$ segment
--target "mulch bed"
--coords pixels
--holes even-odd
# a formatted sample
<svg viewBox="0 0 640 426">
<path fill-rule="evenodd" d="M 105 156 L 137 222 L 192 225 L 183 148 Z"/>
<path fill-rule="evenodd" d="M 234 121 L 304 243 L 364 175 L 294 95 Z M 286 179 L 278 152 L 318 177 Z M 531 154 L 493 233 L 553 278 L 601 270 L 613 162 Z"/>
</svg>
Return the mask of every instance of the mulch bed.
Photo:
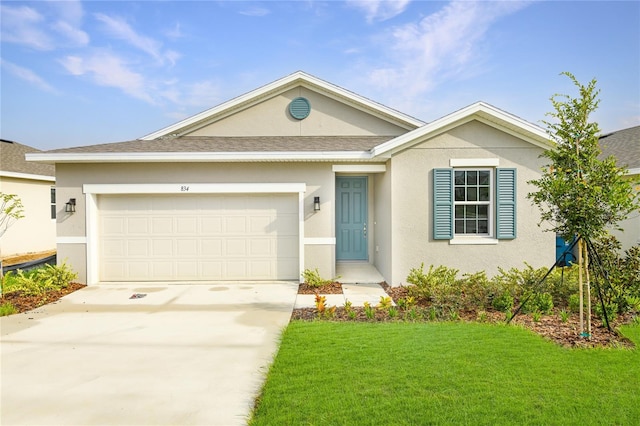
<svg viewBox="0 0 640 426">
<path fill-rule="evenodd" d="M 25 295 L 20 291 L 3 294 L 0 300 L 0 304 L 11 303 L 16 309 L 20 313 L 31 310 L 50 303 L 54 302 L 67 295 L 82 288 L 87 287 L 84 284 L 70 283 L 67 287 L 56 291 L 48 291 L 41 295 Z"/>
<path fill-rule="evenodd" d="M 579 314 L 570 314 L 566 322 L 562 321 L 557 309 L 553 314 L 543 316 L 536 322 L 530 314 L 519 314 L 512 320 L 511 324 L 524 327 L 560 345 L 567 347 L 619 347 L 634 348 L 634 343 L 615 332 L 618 326 L 629 323 L 633 320 L 630 315 L 623 316 L 611 324 L 612 332 L 604 326 L 599 318 L 592 316 L 592 327 L 590 340 L 580 336 Z M 391 320 L 386 313 L 377 309 L 373 318 L 368 318 L 363 307 L 351 307 L 351 314 L 343 307 L 338 306 L 333 314 L 329 316 L 319 314 L 315 308 L 309 308 L 295 309 L 292 315 L 292 319 L 309 321 L 321 318 L 329 319 L 333 321 L 399 321 L 405 316 L 401 309 L 398 317 Z M 459 321 L 477 322 L 481 321 L 489 323 L 502 324 L 506 322 L 505 313 L 493 311 L 472 312 L 459 312 Z M 317 289 L 302 284 L 299 288 L 298 294 L 337 294 L 342 293 L 340 283 L 333 283 L 329 286 Z M 383 282 L 381 286 L 395 302 L 407 296 L 407 287 L 392 287 Z M 426 309 L 426 305 L 418 308 Z"/>
</svg>

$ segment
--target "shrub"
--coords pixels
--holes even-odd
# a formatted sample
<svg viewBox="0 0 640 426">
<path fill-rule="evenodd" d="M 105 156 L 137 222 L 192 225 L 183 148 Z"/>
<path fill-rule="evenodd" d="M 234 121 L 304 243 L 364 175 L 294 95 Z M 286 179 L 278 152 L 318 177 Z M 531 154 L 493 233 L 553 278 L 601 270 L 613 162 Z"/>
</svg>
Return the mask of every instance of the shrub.
<svg viewBox="0 0 640 426">
<path fill-rule="evenodd" d="M 509 291 L 505 290 L 496 297 L 493 298 L 492 302 L 492 306 L 497 310 L 501 312 L 505 312 L 509 311 L 513 308 L 514 300 Z"/>
<path fill-rule="evenodd" d="M 314 269 L 316 270 L 305 269 L 301 275 L 304 279 L 305 283 L 311 287 L 317 288 L 331 283 L 335 280 L 325 279 L 321 278 L 318 268 Z"/>
<path fill-rule="evenodd" d="M 420 269 L 412 268 L 406 280 L 413 286 L 407 286 L 408 294 L 418 300 L 429 301 L 436 303 L 441 303 L 447 299 L 455 292 L 456 277 L 458 270 L 448 268 L 444 266 L 438 266 L 436 269 L 432 264 L 426 274 L 424 271 L 424 264 L 421 264 Z"/>
<path fill-rule="evenodd" d="M 77 273 L 73 272 L 67 264 L 63 262 L 61 265 L 45 265 L 45 267 L 37 270 L 35 275 L 37 280 L 41 280 L 48 283 L 47 285 L 56 289 L 66 288 L 73 280 L 77 278 Z"/>
<path fill-rule="evenodd" d="M 17 308 L 14 306 L 9 302 L 6 302 L 1 305 L 0 306 L 0 316 L 5 316 L 14 314 L 18 312 Z"/>
<path fill-rule="evenodd" d="M 570 311 L 575 313 L 579 312 L 580 308 L 580 303 L 579 294 L 573 294 L 569 297 L 568 306 Z"/>
<path fill-rule="evenodd" d="M 621 314 L 626 312 L 633 308 L 629 304 L 629 297 L 635 298 L 640 296 L 640 247 L 636 245 L 628 250 L 622 252 L 620 243 L 614 236 L 608 236 L 592 242 L 598 257 L 589 263 L 595 269 L 593 275 L 600 287 L 605 305 L 611 309 L 615 307 L 616 313 Z M 601 271 L 596 268 L 597 258 L 601 259 L 603 268 L 607 276 L 608 280 L 597 279 Z M 593 297 L 597 297 L 597 290 L 596 293 Z"/>
</svg>

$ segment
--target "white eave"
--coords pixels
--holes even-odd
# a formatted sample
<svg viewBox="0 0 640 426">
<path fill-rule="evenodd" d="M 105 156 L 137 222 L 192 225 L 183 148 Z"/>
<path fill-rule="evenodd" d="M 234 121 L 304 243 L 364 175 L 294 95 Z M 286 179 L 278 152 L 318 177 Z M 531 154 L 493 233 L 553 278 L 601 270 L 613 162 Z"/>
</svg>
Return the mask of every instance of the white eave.
<svg viewBox="0 0 640 426">
<path fill-rule="evenodd" d="M 425 125 L 412 131 L 406 133 L 373 148 L 371 153 L 375 157 L 388 157 L 397 151 L 430 138 L 434 137 L 462 124 L 473 120 L 477 120 L 527 141 L 541 148 L 549 149 L 554 146 L 544 129 L 483 102 L 478 102 L 464 108 Z"/>
<path fill-rule="evenodd" d="M 0 177 L 14 178 L 19 179 L 32 180 L 52 182 L 55 182 L 55 176 L 39 175 L 35 174 L 23 173 L 4 171 L 0 171 Z"/>
<path fill-rule="evenodd" d="M 365 161 L 373 159 L 371 153 L 367 151 L 327 151 L 323 152 L 191 152 L 179 153 L 175 152 L 125 153 L 27 153 L 25 158 L 29 161 L 48 163 L 129 163 L 154 162 L 264 162 L 313 161 Z"/>
<path fill-rule="evenodd" d="M 168 135 L 179 134 L 184 130 L 201 123 L 206 123 L 219 116 L 221 117 L 263 99 L 268 96 L 272 96 L 285 91 L 297 84 L 313 89 L 319 89 L 326 94 L 337 99 L 342 99 L 373 114 L 394 122 L 408 130 L 423 126 L 424 122 L 361 96 L 335 85 L 300 71 L 249 92 L 174 124 L 139 138 L 145 140 L 153 140 Z"/>
</svg>

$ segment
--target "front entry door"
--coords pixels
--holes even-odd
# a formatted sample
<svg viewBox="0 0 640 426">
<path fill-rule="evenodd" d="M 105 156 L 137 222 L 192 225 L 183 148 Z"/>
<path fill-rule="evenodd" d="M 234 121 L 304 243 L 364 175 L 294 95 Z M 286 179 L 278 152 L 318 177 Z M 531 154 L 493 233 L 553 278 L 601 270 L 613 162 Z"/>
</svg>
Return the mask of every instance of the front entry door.
<svg viewBox="0 0 640 426">
<path fill-rule="evenodd" d="M 368 260 L 367 235 L 367 177 L 336 177 L 336 260 Z"/>
</svg>

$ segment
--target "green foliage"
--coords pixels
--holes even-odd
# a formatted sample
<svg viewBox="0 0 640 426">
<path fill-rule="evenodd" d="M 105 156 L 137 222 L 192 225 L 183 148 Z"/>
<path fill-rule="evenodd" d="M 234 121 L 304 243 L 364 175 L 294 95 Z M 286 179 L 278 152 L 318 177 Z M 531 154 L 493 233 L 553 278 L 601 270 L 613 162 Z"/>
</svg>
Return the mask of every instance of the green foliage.
<svg viewBox="0 0 640 426">
<path fill-rule="evenodd" d="M 626 218 L 629 213 L 639 208 L 637 198 L 630 182 L 625 179 L 626 169 L 617 167 L 615 158 L 600 159 L 599 136 L 600 130 L 597 123 L 589 121 L 589 115 L 596 110 L 599 102 L 595 79 L 585 86 L 579 83 L 571 73 L 566 72 L 562 74 L 570 78 L 579 91 L 579 98 L 572 98 L 567 95 L 555 95 L 550 99 L 556 112 L 548 113 L 554 122 L 544 122 L 547 126 L 547 132 L 556 143 L 555 149 L 548 150 L 542 155 L 552 162 L 544 167 L 541 178 L 529 182 L 537 187 L 539 191 L 527 195 L 541 210 L 541 222 L 546 222 L 551 225 L 550 230 L 570 238 L 576 235 L 592 240 L 603 235 L 607 228 Z"/>
<path fill-rule="evenodd" d="M 42 296 L 49 290 L 55 290 L 56 288 L 52 281 L 39 279 L 37 275 L 38 270 L 30 271 L 25 273 L 23 270 L 17 270 L 17 272 L 8 272 L 6 278 L 6 287 L 4 291 L 8 293 L 9 292 L 19 291 L 26 296 Z"/>
<path fill-rule="evenodd" d="M 534 311 L 537 311 L 541 313 L 548 314 L 552 311 L 554 306 L 552 296 L 548 293 L 535 293 L 531 298 L 529 303 L 533 307 Z"/>
<path fill-rule="evenodd" d="M 389 310 L 393 305 L 393 301 L 391 297 L 380 296 L 380 300 L 378 305 L 377 306 L 378 309 L 385 310 Z"/>
<path fill-rule="evenodd" d="M 323 279 L 320 275 L 318 268 L 313 270 L 305 269 L 302 274 L 301 274 L 306 284 L 312 287 L 317 288 L 331 283 L 335 280 L 327 279 Z"/>
<path fill-rule="evenodd" d="M 47 264 L 44 268 L 37 269 L 36 275 L 36 279 L 46 282 L 54 288 L 58 289 L 65 288 L 74 280 L 78 277 L 77 273 L 73 272 L 66 262 L 64 262 L 60 265 L 51 265 Z"/>
<path fill-rule="evenodd" d="M 541 312 L 536 310 L 537 311 L 533 311 L 532 316 L 533 321 L 535 322 L 539 322 L 541 318 L 542 314 Z"/>
<path fill-rule="evenodd" d="M 456 292 L 455 288 L 456 278 L 458 270 L 448 268 L 444 266 L 439 266 L 435 268 L 431 265 L 428 272 L 424 273 L 424 262 L 419 269 L 412 268 L 407 278 L 407 282 L 414 285 L 407 288 L 409 295 L 419 300 L 432 301 L 439 301 L 445 299 L 451 294 Z"/>
<path fill-rule="evenodd" d="M 569 312 L 564 309 L 563 309 L 559 312 L 559 316 L 561 320 L 561 322 L 566 323 L 568 320 L 569 316 Z"/>
<path fill-rule="evenodd" d="M 608 309 L 614 309 L 617 314 L 622 314 L 636 308 L 632 306 L 636 298 L 640 299 L 640 247 L 636 246 L 622 252 L 620 242 L 614 237 L 609 234 L 599 239 L 592 241 L 595 251 L 602 262 L 603 268 L 607 275 L 608 280 L 597 280 L 603 295 L 603 300 Z M 590 265 L 592 269 L 592 276 L 598 278 L 601 271 L 596 268 L 596 259 L 592 259 Z"/>
<path fill-rule="evenodd" d="M 364 309 L 365 315 L 367 319 L 374 319 L 375 317 L 375 308 L 371 306 L 369 302 L 364 302 Z"/>
<path fill-rule="evenodd" d="M 575 313 L 579 312 L 580 308 L 580 302 L 579 295 L 577 294 L 572 294 L 569 298 L 568 302 L 568 306 L 570 311 Z"/>
<path fill-rule="evenodd" d="M 0 316 L 6 316 L 14 314 L 18 312 L 18 311 L 10 302 L 6 302 L 1 305 L 0 306 Z"/>
<path fill-rule="evenodd" d="M 392 306 L 390 307 L 389 307 L 387 312 L 390 319 L 394 319 L 398 317 L 399 313 L 399 311 L 397 307 Z"/>
<path fill-rule="evenodd" d="M 504 289 L 504 291 L 492 299 L 492 306 L 497 310 L 501 312 L 505 312 L 509 311 L 513 308 L 514 300 L 510 293 Z"/>
</svg>

